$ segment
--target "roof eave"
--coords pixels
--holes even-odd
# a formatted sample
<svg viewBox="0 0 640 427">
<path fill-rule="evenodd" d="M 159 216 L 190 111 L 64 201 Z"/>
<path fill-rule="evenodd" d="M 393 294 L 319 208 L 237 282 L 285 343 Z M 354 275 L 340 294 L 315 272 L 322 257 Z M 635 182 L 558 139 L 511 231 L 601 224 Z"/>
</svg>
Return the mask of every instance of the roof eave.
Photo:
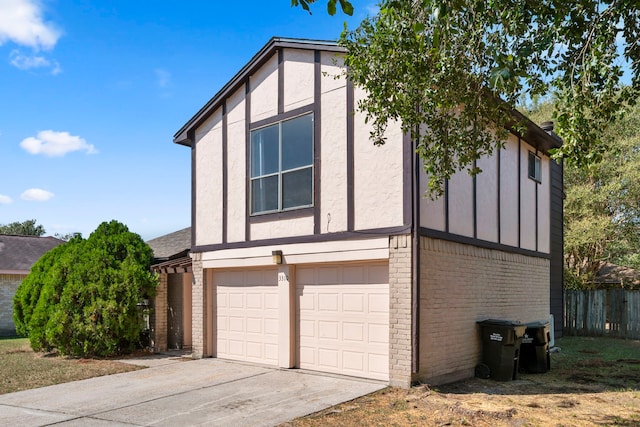
<svg viewBox="0 0 640 427">
<path fill-rule="evenodd" d="M 256 69 L 263 65 L 277 49 L 289 48 L 294 49 L 320 50 L 334 52 L 345 52 L 344 48 L 338 45 L 335 41 L 298 39 L 290 38 L 273 37 L 261 50 L 257 52 L 245 66 L 226 84 L 174 135 L 173 142 L 180 145 L 191 147 L 192 142 L 189 133 L 200 125 L 214 111 L 221 105 L 223 100 L 230 94 L 236 91 L 244 83 L 246 78 Z"/>
</svg>

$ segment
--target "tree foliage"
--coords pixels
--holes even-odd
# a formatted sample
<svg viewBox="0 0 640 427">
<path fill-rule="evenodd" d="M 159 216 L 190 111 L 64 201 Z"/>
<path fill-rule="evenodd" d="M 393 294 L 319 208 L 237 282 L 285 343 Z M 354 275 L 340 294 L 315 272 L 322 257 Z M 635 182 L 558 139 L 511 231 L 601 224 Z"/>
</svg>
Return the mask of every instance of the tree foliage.
<svg viewBox="0 0 640 427">
<path fill-rule="evenodd" d="M 4 225 L 0 225 L 0 234 L 15 235 L 40 236 L 44 235 L 46 232 L 42 225 L 36 225 L 36 219 L 28 220 L 22 222 L 15 222 L 8 224 Z"/>
<path fill-rule="evenodd" d="M 347 74 L 355 84 L 364 88 L 369 96 L 358 105 L 373 125 L 372 138 L 375 144 L 385 143 L 384 132 L 389 121 L 400 120 L 404 130 L 415 139 L 426 171 L 431 176 L 430 189 L 439 194 L 446 179 L 458 170 L 468 169 L 472 174 L 479 172 L 472 162 L 500 146 L 513 122 L 510 110 L 522 96 L 553 95 L 557 98 L 554 115 L 556 131 L 566 141 L 558 154 L 569 163 L 584 167 L 599 162 L 611 146 L 603 133 L 637 97 L 640 90 L 640 8 L 636 0 L 539 0 L 382 0 L 378 15 L 364 19 L 356 30 L 343 32 L 340 42 L 346 49 Z M 633 73 L 632 85 L 626 86 L 620 81 L 626 67 Z"/>
<path fill-rule="evenodd" d="M 606 262 L 633 268 L 640 269 L 638 255 L 640 251 L 640 107 L 636 106 L 624 117 L 608 128 L 604 135 L 610 148 L 602 154 L 602 161 L 587 168 L 580 168 L 570 164 L 565 167 L 564 180 L 566 197 L 564 207 L 564 248 L 567 285 L 582 288 L 593 287 L 596 275 Z M 538 117 L 541 111 L 550 111 L 552 104 L 542 104 L 531 113 Z"/>
<path fill-rule="evenodd" d="M 20 285 L 14 297 L 14 322 L 18 333 L 29 336 L 32 348 L 37 351 L 57 349 L 62 354 L 78 356 L 108 356 L 128 351 L 138 344 L 143 326 L 138 304 L 144 299 L 154 295 L 158 280 L 149 270 L 153 255 L 151 249 L 137 234 L 129 232 L 126 226 L 116 221 L 102 223 L 86 240 L 78 236 L 46 253 L 32 268 L 31 272 Z"/>
<path fill-rule="evenodd" d="M 352 4 L 347 0 L 327 0 L 327 13 L 332 16 L 336 14 L 337 8 L 337 4 L 339 4 L 343 12 L 344 13 L 351 16 L 354 10 Z M 295 7 L 299 6 L 311 14 L 311 4 L 315 3 L 316 0 L 291 0 L 291 6 Z"/>
</svg>

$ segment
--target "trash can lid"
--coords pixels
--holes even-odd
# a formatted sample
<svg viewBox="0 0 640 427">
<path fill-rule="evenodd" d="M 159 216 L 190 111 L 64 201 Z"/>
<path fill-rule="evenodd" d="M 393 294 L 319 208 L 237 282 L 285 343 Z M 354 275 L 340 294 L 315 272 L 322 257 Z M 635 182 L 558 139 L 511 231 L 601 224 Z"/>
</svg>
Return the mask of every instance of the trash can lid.
<svg viewBox="0 0 640 427">
<path fill-rule="evenodd" d="M 532 328 L 539 328 L 550 327 L 550 322 L 548 321 L 536 321 L 534 322 L 530 322 L 526 323 L 526 326 Z"/>
<path fill-rule="evenodd" d="M 476 322 L 479 324 L 489 325 L 502 326 L 526 326 L 520 322 L 507 320 L 493 319 L 487 319 L 485 320 Z"/>
</svg>

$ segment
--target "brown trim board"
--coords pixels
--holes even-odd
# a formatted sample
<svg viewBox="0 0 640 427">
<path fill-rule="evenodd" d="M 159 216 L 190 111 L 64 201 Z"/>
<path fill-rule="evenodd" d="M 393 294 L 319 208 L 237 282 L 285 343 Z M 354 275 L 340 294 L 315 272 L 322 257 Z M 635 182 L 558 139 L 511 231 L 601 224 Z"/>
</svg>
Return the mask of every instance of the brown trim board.
<svg viewBox="0 0 640 427">
<path fill-rule="evenodd" d="M 321 147 L 322 143 L 321 138 L 322 133 L 321 100 L 321 52 L 315 49 L 314 54 L 314 103 L 313 107 L 314 117 L 313 116 L 314 124 L 314 139 L 313 143 L 314 157 L 313 169 L 314 173 L 313 189 L 314 205 L 314 234 L 321 234 L 321 169 L 322 165 L 321 158 Z"/>
<path fill-rule="evenodd" d="M 420 227 L 419 231 L 421 236 L 444 240 L 483 248 L 497 250 L 509 253 L 513 253 L 540 258 L 550 259 L 551 258 L 550 254 L 520 248 L 483 240 L 468 237 L 426 228 Z"/>
<path fill-rule="evenodd" d="M 218 244 L 195 246 L 191 249 L 191 253 L 197 253 L 229 249 L 248 248 L 265 246 L 304 243 L 308 243 L 334 241 L 369 238 L 373 238 L 396 235 L 402 235 L 411 232 L 410 227 L 404 226 L 391 227 L 375 229 L 318 234 L 258 240 L 254 241 L 232 242 L 228 242 L 225 244 Z"/>
</svg>

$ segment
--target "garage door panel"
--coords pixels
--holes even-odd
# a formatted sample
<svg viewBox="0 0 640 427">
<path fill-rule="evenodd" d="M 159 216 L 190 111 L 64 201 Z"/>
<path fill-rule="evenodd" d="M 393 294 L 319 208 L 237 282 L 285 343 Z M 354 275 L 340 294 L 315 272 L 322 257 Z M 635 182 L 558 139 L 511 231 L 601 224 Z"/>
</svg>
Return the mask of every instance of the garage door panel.
<svg viewBox="0 0 640 427">
<path fill-rule="evenodd" d="M 366 295 L 360 294 L 343 294 L 342 301 L 342 311 L 347 312 L 364 313 L 365 309 L 364 299 Z"/>
<path fill-rule="evenodd" d="M 388 314 L 389 310 L 389 301 L 388 294 L 378 293 L 380 294 L 370 294 L 368 297 L 368 310 L 370 313 L 383 314 Z"/>
<path fill-rule="evenodd" d="M 318 335 L 320 339 L 338 339 L 338 326 L 339 328 L 338 322 L 334 321 L 333 322 L 327 321 L 321 321 L 317 323 L 319 334 Z"/>
<path fill-rule="evenodd" d="M 358 371 L 360 372 L 364 370 L 364 354 L 361 352 L 353 352 L 345 351 L 342 353 L 343 357 L 343 364 L 344 368 L 353 371 Z"/>
<path fill-rule="evenodd" d="M 342 336 L 343 340 L 348 341 L 360 343 L 364 343 L 364 325 L 361 323 L 343 323 L 342 329 L 343 333 Z"/>
<path fill-rule="evenodd" d="M 296 334 L 298 349 L 298 363 L 301 368 L 386 380 L 388 379 L 388 338 L 389 304 L 388 281 L 380 281 L 388 278 L 387 264 L 353 264 L 351 265 L 326 267 L 298 267 L 296 291 L 297 299 L 297 327 Z"/>
<path fill-rule="evenodd" d="M 369 371 L 381 375 L 388 375 L 388 354 L 376 354 L 370 353 L 368 356 L 368 363 Z"/>
<path fill-rule="evenodd" d="M 388 341 L 389 328 L 387 324 L 374 324 L 370 323 L 368 326 L 368 340 L 370 344 L 378 344 L 387 345 Z"/>
<path fill-rule="evenodd" d="M 337 292 L 332 294 L 322 294 L 318 295 L 317 299 L 318 303 L 317 307 L 318 311 L 335 313 L 338 309 L 338 296 Z"/>
<path fill-rule="evenodd" d="M 270 364 L 277 364 L 278 358 L 278 325 L 277 270 L 240 270 L 218 271 L 214 272 L 214 281 L 216 292 L 217 346 L 216 357 Z"/>
</svg>

